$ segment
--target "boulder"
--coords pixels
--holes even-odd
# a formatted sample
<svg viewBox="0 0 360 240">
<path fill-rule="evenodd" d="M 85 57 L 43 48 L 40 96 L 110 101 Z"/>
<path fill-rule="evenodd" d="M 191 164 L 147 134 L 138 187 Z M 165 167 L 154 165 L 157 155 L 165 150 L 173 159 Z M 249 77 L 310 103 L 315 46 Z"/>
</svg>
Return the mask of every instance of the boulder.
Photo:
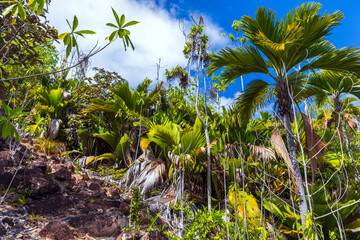
<svg viewBox="0 0 360 240">
<path fill-rule="evenodd" d="M 101 213 L 102 214 L 96 213 L 91 213 L 87 215 L 81 215 L 71 218 L 68 223 L 71 227 L 75 228 L 80 235 L 85 235 L 87 232 L 90 236 L 97 237 L 103 237 L 116 235 L 120 233 L 122 228 L 125 228 L 129 226 L 129 221 L 127 217 L 116 211 L 111 211 L 113 212 Z"/>
<path fill-rule="evenodd" d="M 66 209 L 67 208 L 72 206 L 72 202 L 66 197 L 64 196 L 60 193 L 56 193 L 56 194 L 50 196 L 49 198 L 38 200 L 27 201 L 26 206 L 28 210 L 29 213 L 43 215 L 49 215 L 56 214 Z"/>
<path fill-rule="evenodd" d="M 71 173 L 68 169 L 64 168 L 62 168 L 60 169 L 54 173 L 53 174 L 54 178 L 61 181 L 67 181 L 71 179 Z"/>
<path fill-rule="evenodd" d="M 75 239 L 72 231 L 67 224 L 64 223 L 59 221 L 52 221 L 43 228 L 39 233 L 40 236 L 48 239 L 57 240 L 68 240 Z"/>
</svg>

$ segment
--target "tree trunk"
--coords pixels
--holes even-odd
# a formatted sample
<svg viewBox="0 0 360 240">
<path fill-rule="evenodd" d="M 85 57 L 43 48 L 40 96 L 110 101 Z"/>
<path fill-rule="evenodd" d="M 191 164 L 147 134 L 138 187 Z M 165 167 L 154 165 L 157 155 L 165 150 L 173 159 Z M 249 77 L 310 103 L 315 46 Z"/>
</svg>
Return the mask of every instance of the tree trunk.
<svg viewBox="0 0 360 240">
<path fill-rule="evenodd" d="M 345 131 L 342 120 L 341 109 L 341 103 L 339 99 L 339 96 L 337 96 L 333 98 L 334 103 L 334 107 L 337 117 L 336 115 L 336 119 L 335 123 L 339 126 L 340 137 L 343 136 L 346 148 L 347 148 L 349 157 L 351 162 L 354 163 L 355 163 L 350 145 L 349 137 Z"/>
<path fill-rule="evenodd" d="M 289 153 L 291 161 L 291 165 L 288 166 L 291 175 L 292 181 L 295 186 L 298 195 L 300 199 L 299 212 L 300 210 L 301 221 L 302 225 L 305 225 L 305 220 L 308 213 L 308 209 L 305 192 L 302 178 L 299 165 L 297 158 L 296 152 L 295 139 L 291 129 L 290 112 L 288 112 L 283 115 L 285 129 L 286 131 L 286 135 Z"/>
<path fill-rule="evenodd" d="M 205 99 L 205 103 L 206 123 L 203 119 L 200 112 L 199 107 L 199 93 L 200 89 L 199 82 L 200 62 L 203 65 L 201 58 L 203 58 L 203 56 L 202 47 L 200 47 L 196 71 L 196 95 L 195 106 L 198 117 L 202 124 L 204 128 L 205 135 L 208 148 L 207 149 L 207 191 L 208 207 L 208 211 L 211 212 L 212 211 L 211 194 L 212 196 L 211 185 L 211 151 L 209 147 L 210 147 L 210 141 L 208 129 L 208 125 L 207 106 L 206 101 Z M 204 85 L 205 90 L 204 90 L 206 93 L 206 81 Z M 206 94 L 205 97 L 206 99 Z"/>
</svg>

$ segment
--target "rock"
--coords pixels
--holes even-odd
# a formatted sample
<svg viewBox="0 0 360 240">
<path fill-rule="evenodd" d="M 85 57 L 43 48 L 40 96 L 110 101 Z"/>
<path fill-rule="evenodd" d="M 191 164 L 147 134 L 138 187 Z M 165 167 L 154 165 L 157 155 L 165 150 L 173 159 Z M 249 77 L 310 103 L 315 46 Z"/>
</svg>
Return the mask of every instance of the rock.
<svg viewBox="0 0 360 240">
<path fill-rule="evenodd" d="M 6 228 L 1 224 L 0 225 L 0 236 L 4 236 L 7 232 Z"/>
<path fill-rule="evenodd" d="M 60 187 L 51 177 L 51 176 L 43 174 L 41 170 L 37 168 L 35 169 L 27 169 L 23 168 L 25 169 L 20 169 L 18 172 L 18 177 L 21 178 L 21 182 L 19 188 L 21 188 L 25 191 L 28 196 L 37 199 L 39 199 L 47 195 L 53 194 L 60 191 Z"/>
<path fill-rule="evenodd" d="M 82 176 L 82 180 L 89 180 L 89 177 L 87 173 L 84 173 Z"/>
<path fill-rule="evenodd" d="M 40 236 L 46 238 L 56 240 L 67 240 L 74 239 L 73 231 L 70 229 L 68 225 L 59 221 L 52 221 L 43 228 L 39 233 Z"/>
<path fill-rule="evenodd" d="M 80 235 L 83 235 L 87 233 L 91 236 L 96 237 L 112 236 L 120 233 L 121 229 L 129 226 L 129 221 L 127 217 L 118 212 L 114 211 L 113 212 L 103 213 L 98 214 L 92 213 L 84 216 L 80 214 L 78 217 L 74 217 L 69 220 L 69 225 L 77 230 Z"/>
<path fill-rule="evenodd" d="M 62 168 L 66 168 L 67 167 L 63 164 L 54 164 L 50 166 L 50 170 L 53 174 L 54 173 L 62 169 Z"/>
<path fill-rule="evenodd" d="M 2 169 L 12 166 L 12 164 L 10 160 L 11 159 L 0 159 L 0 169 Z"/>
<path fill-rule="evenodd" d="M 85 181 L 84 180 L 80 180 L 77 185 L 81 187 L 82 188 L 87 188 L 87 185 Z"/>
<path fill-rule="evenodd" d="M 46 215 L 56 214 L 68 207 L 71 207 L 72 202 L 60 193 L 55 193 L 57 194 L 52 195 L 48 198 L 39 200 L 29 201 L 26 204 L 27 209 L 28 207 L 28 212 L 33 214 Z"/>
<path fill-rule="evenodd" d="M 142 209 L 139 211 L 139 215 L 140 225 L 146 225 L 150 224 L 150 220 L 146 209 Z"/>
<path fill-rule="evenodd" d="M 13 178 L 13 174 L 10 172 L 3 171 L 0 167 L 0 190 L 7 189 L 10 183 L 12 178 Z M 17 188 L 19 184 L 20 181 L 18 176 L 17 175 L 14 179 L 14 181 L 12 183 L 11 188 Z"/>
<path fill-rule="evenodd" d="M 125 216 L 131 215 L 130 214 L 130 205 L 122 201 L 120 204 L 119 208 L 119 212 L 123 213 Z"/>
<path fill-rule="evenodd" d="M 95 183 L 91 183 L 89 186 L 89 189 L 93 191 L 100 191 L 101 189 L 102 188 L 98 185 L 100 184 Z"/>
<path fill-rule="evenodd" d="M 5 217 L 2 221 L 3 224 L 7 224 L 7 225 L 12 227 L 13 225 L 14 227 L 14 222 L 12 218 L 8 217 Z"/>
<path fill-rule="evenodd" d="M 92 197 L 92 192 L 86 189 L 84 190 L 82 190 L 77 194 L 84 200 Z"/>
<path fill-rule="evenodd" d="M 115 239 L 118 240 L 138 240 L 142 238 L 146 233 L 145 232 L 140 230 L 140 231 L 135 232 L 135 230 L 131 229 L 129 230 L 124 231 Z"/>
<path fill-rule="evenodd" d="M 111 198 L 115 199 L 119 199 L 120 197 L 120 190 L 118 188 L 114 187 L 111 187 L 107 189 L 107 195 Z"/>
<path fill-rule="evenodd" d="M 139 239 L 142 240 L 148 240 L 161 239 L 161 238 L 157 232 L 153 231 L 151 232 L 145 232 L 145 234 Z"/>
<path fill-rule="evenodd" d="M 71 173 L 68 169 L 64 168 L 62 168 L 60 169 L 54 173 L 53 174 L 54 178 L 61 181 L 66 181 L 71 179 Z"/>
<path fill-rule="evenodd" d="M 7 151 L 1 151 L 0 154 L 0 169 L 7 167 L 9 167 L 13 166 L 13 164 L 11 160 L 11 153 L 8 149 Z"/>
<path fill-rule="evenodd" d="M 31 235 L 25 234 L 22 236 L 22 240 L 36 240 L 30 236 Z"/>
<path fill-rule="evenodd" d="M 33 169 L 37 169 L 37 168 L 41 170 L 44 174 L 47 168 L 47 165 L 45 161 L 37 160 L 38 161 L 34 161 L 30 163 L 30 168 Z"/>
</svg>

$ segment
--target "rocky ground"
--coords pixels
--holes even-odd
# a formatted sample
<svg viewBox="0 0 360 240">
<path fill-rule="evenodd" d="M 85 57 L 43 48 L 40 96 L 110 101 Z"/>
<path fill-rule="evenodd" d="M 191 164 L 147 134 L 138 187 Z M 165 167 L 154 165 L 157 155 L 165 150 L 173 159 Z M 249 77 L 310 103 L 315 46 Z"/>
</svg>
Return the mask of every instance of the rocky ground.
<svg viewBox="0 0 360 240">
<path fill-rule="evenodd" d="M 150 223 L 146 205 L 139 211 L 141 228 L 135 237 L 134 230 L 129 229 L 130 199 L 121 196 L 122 192 L 119 188 L 95 175 L 82 171 L 75 167 L 73 163 L 55 156 L 50 157 L 30 149 L 30 143 L 24 142 L 14 153 L 0 145 L 0 202 L 4 195 L 6 190 L 12 180 L 11 187 L 0 207 L 0 239 L 53 239 L 57 240 L 84 239 L 168 239 L 158 231 L 144 231 Z M 162 221 L 159 217 L 156 222 L 157 226 L 161 225 Z M 150 213 L 154 217 L 156 213 Z"/>
</svg>

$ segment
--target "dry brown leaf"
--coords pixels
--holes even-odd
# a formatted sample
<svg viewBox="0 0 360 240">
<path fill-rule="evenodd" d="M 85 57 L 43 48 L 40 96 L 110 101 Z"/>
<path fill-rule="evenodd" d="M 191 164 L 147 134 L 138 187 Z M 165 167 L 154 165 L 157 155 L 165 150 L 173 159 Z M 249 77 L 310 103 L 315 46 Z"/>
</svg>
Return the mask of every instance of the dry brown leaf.
<svg viewBox="0 0 360 240">
<path fill-rule="evenodd" d="M 347 123 L 350 127 L 352 129 L 356 129 L 357 127 L 357 125 L 353 118 L 350 114 L 346 113 L 344 116 Z"/>
<path fill-rule="evenodd" d="M 275 127 L 271 137 L 271 144 L 275 150 L 277 154 L 278 155 L 284 160 L 289 170 L 292 181 L 295 187 L 295 191 L 296 191 L 302 186 L 297 185 L 298 183 L 296 175 L 296 172 L 291 161 L 289 153 L 284 142 L 282 138 L 279 130 L 276 124 Z"/>
<path fill-rule="evenodd" d="M 278 128 L 277 125 L 274 128 L 274 130 L 271 137 L 271 144 L 275 150 L 278 155 L 283 159 L 288 166 L 292 165 L 291 164 L 291 161 L 290 156 L 288 152 L 284 142 L 282 138 Z"/>
<path fill-rule="evenodd" d="M 312 126 L 312 123 L 309 117 L 303 113 L 301 113 L 304 124 L 306 140 L 306 150 L 311 163 L 311 167 L 313 176 L 313 181 L 314 179 L 316 170 L 318 163 L 323 164 L 322 152 L 323 153 L 327 151 L 326 143 L 322 140 L 322 139 L 314 130 Z"/>
<path fill-rule="evenodd" d="M 251 152 L 257 156 L 259 158 L 265 161 L 276 160 L 275 152 L 271 149 L 261 145 L 251 145 L 250 148 Z"/>
</svg>

